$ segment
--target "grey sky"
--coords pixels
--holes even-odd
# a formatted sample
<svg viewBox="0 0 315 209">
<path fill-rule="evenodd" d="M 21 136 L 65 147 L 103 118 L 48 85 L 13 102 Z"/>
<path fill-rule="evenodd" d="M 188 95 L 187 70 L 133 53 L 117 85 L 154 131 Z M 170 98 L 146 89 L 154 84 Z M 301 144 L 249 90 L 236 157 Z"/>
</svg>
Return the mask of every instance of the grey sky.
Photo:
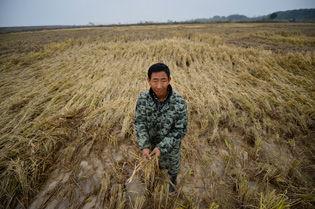
<svg viewBox="0 0 315 209">
<path fill-rule="evenodd" d="M 315 8 L 315 0 L 0 0 L 0 27 L 11 26 L 26 26 L 49 25 L 85 25 L 92 21 L 95 24 L 139 23 L 141 21 L 165 22 L 169 20 L 176 21 L 182 21 L 199 18 L 208 18 L 216 15 L 225 16 L 233 14 L 238 14 L 245 15 L 249 17 L 264 15 L 274 12 L 305 8 Z"/>
</svg>

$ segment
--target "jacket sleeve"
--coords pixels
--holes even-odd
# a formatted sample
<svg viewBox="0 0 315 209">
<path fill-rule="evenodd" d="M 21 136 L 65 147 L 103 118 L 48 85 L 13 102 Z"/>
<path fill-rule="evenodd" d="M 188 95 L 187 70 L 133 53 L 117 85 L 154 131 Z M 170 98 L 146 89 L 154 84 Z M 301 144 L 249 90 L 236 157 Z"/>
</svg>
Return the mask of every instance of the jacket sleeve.
<svg viewBox="0 0 315 209">
<path fill-rule="evenodd" d="M 149 138 L 148 129 L 146 124 L 146 120 L 145 109 L 146 103 L 145 99 L 141 98 L 141 95 L 140 95 L 137 102 L 135 116 L 135 125 L 138 142 L 140 150 L 142 150 L 145 148 L 151 148 L 151 144 Z"/>
<path fill-rule="evenodd" d="M 172 127 L 172 131 L 168 133 L 166 137 L 158 144 L 156 145 L 160 150 L 162 154 L 166 153 L 171 151 L 174 146 L 178 141 L 182 140 L 186 134 L 187 130 L 187 117 L 188 119 L 187 112 L 187 106 L 185 101 L 183 100 L 178 110 L 178 115 L 177 113 L 176 121 L 173 128 Z"/>
</svg>

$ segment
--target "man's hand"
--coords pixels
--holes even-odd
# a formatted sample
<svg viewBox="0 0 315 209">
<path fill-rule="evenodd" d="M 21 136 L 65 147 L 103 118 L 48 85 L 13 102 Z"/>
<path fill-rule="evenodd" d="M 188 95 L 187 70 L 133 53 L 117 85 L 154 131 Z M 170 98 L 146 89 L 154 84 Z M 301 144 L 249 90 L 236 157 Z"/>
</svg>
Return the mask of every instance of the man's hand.
<svg viewBox="0 0 315 209">
<path fill-rule="evenodd" d="M 143 159 L 147 159 L 145 158 L 151 159 L 151 156 L 155 154 L 156 154 L 157 157 L 160 157 L 161 156 L 161 152 L 158 147 L 155 147 L 153 151 L 150 153 L 150 150 L 148 148 L 144 148 L 142 151 L 142 155 Z"/>
<path fill-rule="evenodd" d="M 153 148 L 155 149 L 150 153 L 150 157 L 151 156 L 155 154 L 156 154 L 157 157 L 160 157 L 161 156 L 161 152 L 158 147 Z"/>
<path fill-rule="evenodd" d="M 142 151 L 142 155 L 143 159 L 147 159 L 145 158 L 151 159 L 151 157 L 149 153 L 150 153 L 150 150 L 148 148 L 144 148 Z"/>
</svg>

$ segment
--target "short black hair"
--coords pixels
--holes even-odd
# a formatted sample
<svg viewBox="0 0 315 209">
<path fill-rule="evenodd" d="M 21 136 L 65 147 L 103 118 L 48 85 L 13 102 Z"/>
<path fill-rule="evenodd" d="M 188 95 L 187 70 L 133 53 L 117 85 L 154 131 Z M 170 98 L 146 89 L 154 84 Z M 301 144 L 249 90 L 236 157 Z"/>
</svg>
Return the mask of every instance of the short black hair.
<svg viewBox="0 0 315 209">
<path fill-rule="evenodd" d="M 151 74 L 154 72 L 159 72 L 164 71 L 167 75 L 169 79 L 170 77 L 170 71 L 167 65 L 163 63 L 158 63 L 154 64 L 149 68 L 148 73 L 148 78 L 151 79 Z"/>
</svg>

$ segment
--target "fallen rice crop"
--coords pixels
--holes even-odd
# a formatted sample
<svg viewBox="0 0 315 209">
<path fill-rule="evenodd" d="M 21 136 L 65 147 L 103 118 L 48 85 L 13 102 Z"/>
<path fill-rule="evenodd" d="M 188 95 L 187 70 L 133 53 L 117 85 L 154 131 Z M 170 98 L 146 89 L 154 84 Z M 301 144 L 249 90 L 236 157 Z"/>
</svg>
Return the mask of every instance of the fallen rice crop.
<svg viewBox="0 0 315 209">
<path fill-rule="evenodd" d="M 315 24 L 220 24 L 111 27 L 43 31 L 6 34 L 0 34 L 0 172 L 0 208 L 22 207 L 37 208 L 55 207 L 66 208 L 246 208 L 314 208 L 315 156 L 314 138 L 315 116 L 315 47 Z M 157 169 L 155 159 L 144 163 L 140 156 L 133 124 L 136 100 L 139 93 L 148 89 L 146 74 L 148 67 L 157 62 L 164 62 L 171 68 L 172 88 L 186 99 L 189 115 L 188 132 L 182 143 L 182 165 L 178 178 L 179 182 L 174 193 L 168 193 L 169 180 L 166 171 Z"/>
</svg>

